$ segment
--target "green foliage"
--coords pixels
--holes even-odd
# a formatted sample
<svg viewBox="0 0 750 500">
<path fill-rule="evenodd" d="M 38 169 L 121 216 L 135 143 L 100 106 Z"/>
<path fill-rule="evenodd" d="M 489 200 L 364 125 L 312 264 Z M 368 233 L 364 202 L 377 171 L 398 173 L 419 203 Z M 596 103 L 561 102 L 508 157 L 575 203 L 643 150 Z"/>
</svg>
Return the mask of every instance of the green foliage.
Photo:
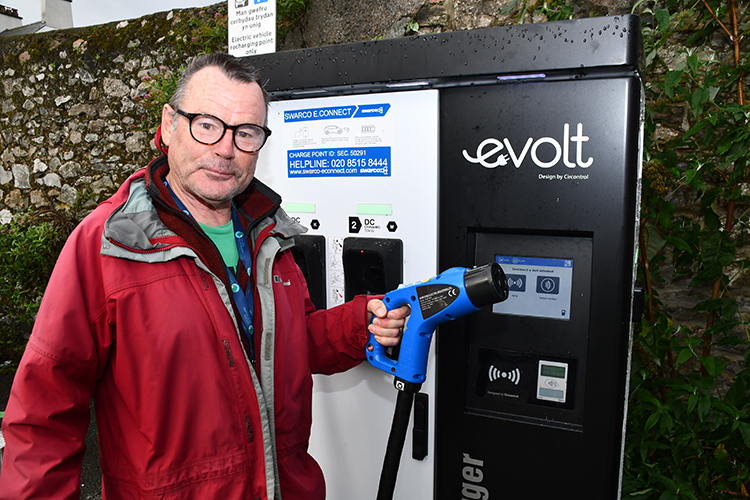
<svg viewBox="0 0 750 500">
<path fill-rule="evenodd" d="M 227 47 L 228 29 L 227 21 L 228 17 L 226 8 L 222 7 L 212 14 L 203 10 L 198 12 L 198 16 L 190 17 L 187 22 L 188 30 L 185 40 L 194 48 L 198 48 L 198 54 L 203 54 L 215 51 L 226 51 Z"/>
<path fill-rule="evenodd" d="M 548 22 L 572 19 L 575 8 L 573 4 L 568 4 L 566 0 L 544 0 L 540 2 L 531 2 L 528 0 L 512 0 L 501 10 L 501 14 L 508 15 L 517 10 L 516 18 L 519 24 L 534 22 L 535 14 L 542 14 Z"/>
<path fill-rule="evenodd" d="M 0 373 L 12 373 L 16 368 L 24 349 L 40 305 L 42 296 L 58 255 L 68 235 L 75 225 L 74 221 L 57 212 L 45 211 L 18 217 L 8 225 L 0 225 L 0 310 Z"/>
<path fill-rule="evenodd" d="M 298 26 L 309 7 L 309 0 L 277 0 L 277 36 L 282 42 L 288 33 Z"/>
<path fill-rule="evenodd" d="M 731 285 L 746 278 L 749 265 L 743 234 L 748 229 L 750 200 L 746 192 L 750 122 L 750 107 L 745 103 L 741 80 L 750 65 L 740 43 L 750 27 L 750 13 L 734 2 L 669 0 L 638 5 L 638 11 L 647 22 L 644 26 L 645 59 L 649 73 L 663 76 L 647 81 L 646 146 L 643 187 L 639 277 L 647 286 L 647 317 L 636 327 L 628 422 L 623 491 L 624 499 L 716 499 L 747 498 L 750 487 L 750 368 L 750 334 Z M 705 327 L 679 325 L 673 316 L 674 307 L 659 298 L 658 287 L 666 282 L 668 270 L 704 297 L 694 306 L 695 315 L 704 315 Z M 732 367 L 721 349 L 744 353 L 744 362 Z M 682 39 L 682 51 L 675 55 L 666 49 Z M 683 208 L 677 212 L 674 200 Z"/>
<path fill-rule="evenodd" d="M 405 27 L 405 32 L 407 35 L 410 34 L 418 34 L 419 32 L 420 25 L 419 24 L 416 20 L 412 20 L 406 24 Z"/>
<path fill-rule="evenodd" d="M 149 84 L 150 90 L 143 96 L 138 99 L 144 111 L 141 117 L 141 127 L 144 131 L 151 132 L 155 131 L 161 121 L 162 109 L 164 105 L 168 103 L 175 91 L 181 74 L 184 68 L 182 65 L 178 71 L 171 71 L 164 67 L 159 67 L 159 73 L 153 76 L 144 76 L 143 81 Z"/>
<path fill-rule="evenodd" d="M 544 14 L 548 21 L 556 21 L 572 19 L 575 6 L 566 4 L 565 0 L 545 0 L 540 7 L 538 7 L 541 13 Z"/>
</svg>

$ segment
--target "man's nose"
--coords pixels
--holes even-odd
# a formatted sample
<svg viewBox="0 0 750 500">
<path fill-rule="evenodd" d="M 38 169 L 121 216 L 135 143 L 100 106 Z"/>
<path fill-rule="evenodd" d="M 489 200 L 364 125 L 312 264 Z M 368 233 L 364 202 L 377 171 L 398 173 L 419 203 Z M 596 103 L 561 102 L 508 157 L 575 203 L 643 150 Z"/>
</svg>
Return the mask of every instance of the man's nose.
<svg viewBox="0 0 750 500">
<path fill-rule="evenodd" d="M 216 154 L 226 158 L 230 158 L 234 157 L 236 153 L 235 148 L 233 136 L 233 130 L 226 128 L 224 134 L 220 140 L 214 146 Z"/>
</svg>

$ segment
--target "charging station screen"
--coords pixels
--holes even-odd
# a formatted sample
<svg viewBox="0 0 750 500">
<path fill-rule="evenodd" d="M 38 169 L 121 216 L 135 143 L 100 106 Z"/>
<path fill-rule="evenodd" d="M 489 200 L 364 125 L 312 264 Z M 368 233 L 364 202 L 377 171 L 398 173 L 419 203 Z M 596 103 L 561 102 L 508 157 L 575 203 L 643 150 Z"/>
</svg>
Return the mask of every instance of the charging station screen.
<svg viewBox="0 0 750 500">
<path fill-rule="evenodd" d="M 508 281 L 509 291 L 509 296 L 507 300 L 493 305 L 493 313 L 546 318 L 568 321 L 570 317 L 573 264 L 573 259 L 544 258 L 516 256 L 501 256 L 495 255 L 495 260 L 502 267 Z"/>
</svg>

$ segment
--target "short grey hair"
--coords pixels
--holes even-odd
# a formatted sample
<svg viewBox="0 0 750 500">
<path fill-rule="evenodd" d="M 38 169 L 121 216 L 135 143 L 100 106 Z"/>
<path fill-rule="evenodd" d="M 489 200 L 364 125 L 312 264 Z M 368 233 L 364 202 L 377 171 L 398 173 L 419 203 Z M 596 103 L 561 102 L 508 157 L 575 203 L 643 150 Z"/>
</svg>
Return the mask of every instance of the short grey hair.
<svg viewBox="0 0 750 500">
<path fill-rule="evenodd" d="M 260 76 L 258 70 L 250 63 L 248 59 L 239 58 L 226 53 L 212 53 L 195 57 L 183 72 L 177 84 L 176 89 L 169 102 L 170 107 L 174 109 L 179 108 L 184 100 L 188 85 L 193 76 L 199 71 L 208 67 L 215 67 L 219 69 L 231 80 L 243 83 L 250 83 L 254 82 L 258 84 L 262 91 L 267 118 L 268 112 L 269 97 L 260 80 Z"/>
</svg>

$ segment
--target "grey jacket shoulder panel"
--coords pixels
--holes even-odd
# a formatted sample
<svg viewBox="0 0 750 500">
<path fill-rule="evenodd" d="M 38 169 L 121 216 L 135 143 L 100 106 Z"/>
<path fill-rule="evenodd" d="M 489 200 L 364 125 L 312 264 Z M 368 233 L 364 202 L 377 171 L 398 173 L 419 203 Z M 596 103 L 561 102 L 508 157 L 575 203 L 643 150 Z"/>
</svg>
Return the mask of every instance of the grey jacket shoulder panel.
<svg viewBox="0 0 750 500">
<path fill-rule="evenodd" d="M 273 233 L 281 235 L 284 237 L 290 237 L 306 233 L 308 229 L 296 221 L 291 217 L 280 207 L 275 213 L 274 218 L 276 225 Z"/>
<path fill-rule="evenodd" d="M 150 196 L 146 191 L 144 179 L 137 179 L 131 183 L 128 200 L 113 212 L 105 223 L 102 238 L 101 254 L 121 258 L 146 262 L 164 262 L 183 255 L 195 256 L 194 252 L 185 246 L 175 246 L 165 250 L 168 245 L 163 243 L 153 243 L 151 239 L 173 236 L 177 236 L 165 226 L 159 218 Z"/>
</svg>

